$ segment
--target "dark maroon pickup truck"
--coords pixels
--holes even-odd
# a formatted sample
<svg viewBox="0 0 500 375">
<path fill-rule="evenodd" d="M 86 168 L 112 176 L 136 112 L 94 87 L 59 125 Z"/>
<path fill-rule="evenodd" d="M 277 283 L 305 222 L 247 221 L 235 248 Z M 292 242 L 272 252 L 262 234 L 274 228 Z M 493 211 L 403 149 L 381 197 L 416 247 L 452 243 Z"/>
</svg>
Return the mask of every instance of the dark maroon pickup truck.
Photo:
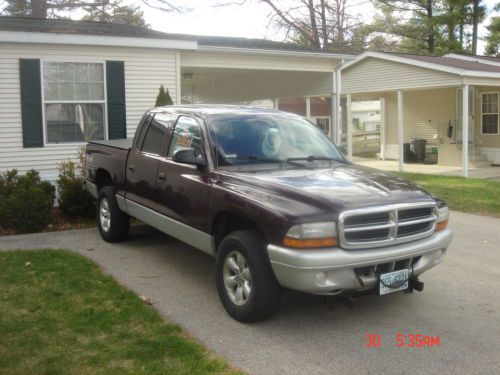
<svg viewBox="0 0 500 375">
<path fill-rule="evenodd" d="M 277 111 L 235 106 L 174 106 L 156 108 L 147 112 L 140 123 L 133 140 L 89 142 L 86 152 L 86 181 L 88 190 L 97 198 L 98 226 L 104 241 L 118 241 L 127 238 L 130 217 L 134 217 L 216 258 L 216 284 L 222 303 L 230 315 L 239 321 L 255 321 L 269 316 L 278 303 L 282 287 L 318 294 L 334 296 L 372 291 L 382 294 L 403 290 L 422 290 L 423 284 L 417 276 L 441 262 L 452 239 L 452 232 L 447 228 L 448 209 L 444 202 L 430 195 L 411 182 L 387 173 L 351 164 L 320 130 L 301 117 Z"/>
</svg>

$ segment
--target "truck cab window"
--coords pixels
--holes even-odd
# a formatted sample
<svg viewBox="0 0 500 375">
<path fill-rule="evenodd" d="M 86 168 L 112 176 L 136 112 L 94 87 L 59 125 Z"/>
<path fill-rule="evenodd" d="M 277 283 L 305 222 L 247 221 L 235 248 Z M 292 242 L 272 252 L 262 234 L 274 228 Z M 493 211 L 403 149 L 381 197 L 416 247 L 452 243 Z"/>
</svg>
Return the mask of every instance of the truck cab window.
<svg viewBox="0 0 500 375">
<path fill-rule="evenodd" d="M 164 138 L 165 133 L 165 129 L 163 126 L 157 125 L 152 121 L 146 132 L 142 146 L 142 151 L 153 154 L 160 155 L 162 150 L 162 146 Z"/>
<path fill-rule="evenodd" d="M 202 154 L 201 129 L 199 123 L 193 118 L 185 116 L 180 116 L 175 126 L 170 145 L 168 153 L 168 156 L 172 156 L 178 150 L 191 148 L 195 150 L 197 154 Z"/>
</svg>

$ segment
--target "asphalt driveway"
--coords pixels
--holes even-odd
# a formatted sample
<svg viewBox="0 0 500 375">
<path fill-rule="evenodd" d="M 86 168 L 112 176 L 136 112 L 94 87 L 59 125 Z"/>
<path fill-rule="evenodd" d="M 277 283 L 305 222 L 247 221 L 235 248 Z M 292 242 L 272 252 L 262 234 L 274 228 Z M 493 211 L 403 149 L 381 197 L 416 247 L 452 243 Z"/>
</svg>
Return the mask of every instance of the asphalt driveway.
<svg viewBox="0 0 500 375">
<path fill-rule="evenodd" d="M 381 297 L 367 295 L 356 300 L 353 309 L 343 305 L 329 307 L 321 297 L 286 291 L 279 311 L 271 320 L 251 325 L 241 324 L 228 317 L 219 302 L 214 283 L 214 263 L 210 257 L 171 238 L 146 227 L 135 227 L 129 242 L 109 244 L 101 240 L 97 230 L 84 230 L 5 237 L 0 237 L 0 249 L 35 248 L 63 248 L 72 249 L 93 259 L 125 286 L 139 294 L 150 296 L 156 308 L 169 319 L 178 323 L 212 350 L 225 357 L 234 365 L 253 374 L 500 374 L 500 219 L 453 212 L 451 222 L 455 237 L 444 263 L 423 275 L 426 291 L 412 295 L 396 294 Z M 395 337 L 398 332 L 440 336 L 440 347 L 420 348 L 397 347 Z M 366 334 L 380 334 L 382 339 L 379 348 L 364 347 Z"/>
</svg>

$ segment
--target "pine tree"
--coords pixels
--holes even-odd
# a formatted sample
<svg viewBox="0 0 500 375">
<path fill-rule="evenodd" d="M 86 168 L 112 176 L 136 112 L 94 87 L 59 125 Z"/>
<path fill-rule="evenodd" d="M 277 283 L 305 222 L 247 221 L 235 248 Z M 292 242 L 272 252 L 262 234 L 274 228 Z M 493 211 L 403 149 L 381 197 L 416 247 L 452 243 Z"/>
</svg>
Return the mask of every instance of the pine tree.
<svg viewBox="0 0 500 375">
<path fill-rule="evenodd" d="M 158 107 L 156 106 L 172 105 L 173 103 L 168 88 L 165 92 L 165 89 L 163 85 L 160 86 L 158 97 L 157 95 L 155 106 Z"/>
</svg>

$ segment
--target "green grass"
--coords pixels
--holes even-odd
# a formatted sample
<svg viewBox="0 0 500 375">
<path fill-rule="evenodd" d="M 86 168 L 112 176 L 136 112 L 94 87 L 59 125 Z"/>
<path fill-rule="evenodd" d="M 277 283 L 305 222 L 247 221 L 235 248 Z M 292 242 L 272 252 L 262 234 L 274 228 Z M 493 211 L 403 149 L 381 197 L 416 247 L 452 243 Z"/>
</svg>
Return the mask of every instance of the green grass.
<svg viewBox="0 0 500 375">
<path fill-rule="evenodd" d="M 492 180 L 463 178 L 464 177 L 456 177 L 411 173 L 398 173 L 403 177 L 412 180 L 429 192 L 445 200 L 451 209 L 464 212 L 478 214 L 483 214 L 500 217 L 500 182 Z"/>
<path fill-rule="evenodd" d="M 66 251 L 44 250 L 40 251 L 22 251 L 0 252 L 0 374 L 208 374 L 234 374 L 224 361 L 213 356 L 198 343 L 184 335 L 178 326 L 165 322 L 154 308 L 145 304 L 133 293 L 121 287 L 113 278 L 104 275 L 94 263 L 80 256 Z"/>
</svg>

